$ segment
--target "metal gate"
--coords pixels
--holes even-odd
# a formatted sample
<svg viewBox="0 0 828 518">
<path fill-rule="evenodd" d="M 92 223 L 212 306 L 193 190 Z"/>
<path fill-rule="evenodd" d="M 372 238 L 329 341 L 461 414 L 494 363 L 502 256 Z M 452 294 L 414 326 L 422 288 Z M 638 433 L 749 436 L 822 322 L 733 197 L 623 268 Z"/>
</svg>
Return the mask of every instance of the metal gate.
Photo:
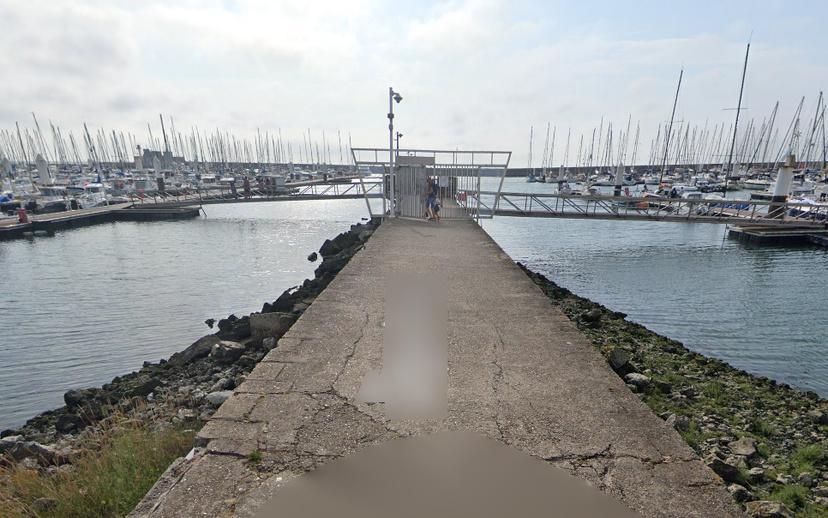
<svg viewBox="0 0 828 518">
<path fill-rule="evenodd" d="M 388 150 L 377 148 L 353 148 L 352 151 L 358 170 L 371 170 L 375 168 L 385 173 L 390 170 L 392 174 L 383 174 L 384 190 L 383 211 L 386 216 L 413 218 L 426 218 L 426 202 L 431 193 L 438 199 L 440 219 L 476 219 L 492 217 L 492 209 L 480 205 L 481 177 L 489 177 L 496 182 L 497 190 L 501 189 L 511 153 L 494 151 L 450 151 L 405 149 L 396 151 L 395 162 L 389 168 L 389 162 L 380 158 L 388 155 Z"/>
<path fill-rule="evenodd" d="M 399 165 L 396 170 L 397 215 L 401 217 L 417 218 L 426 216 L 426 205 L 429 197 L 433 197 L 439 207 L 440 219 L 469 219 L 475 215 L 475 211 L 468 211 L 467 200 L 476 200 L 476 196 L 468 197 L 467 190 L 479 191 L 479 170 L 469 169 L 452 169 L 434 166 L 406 165 Z"/>
</svg>

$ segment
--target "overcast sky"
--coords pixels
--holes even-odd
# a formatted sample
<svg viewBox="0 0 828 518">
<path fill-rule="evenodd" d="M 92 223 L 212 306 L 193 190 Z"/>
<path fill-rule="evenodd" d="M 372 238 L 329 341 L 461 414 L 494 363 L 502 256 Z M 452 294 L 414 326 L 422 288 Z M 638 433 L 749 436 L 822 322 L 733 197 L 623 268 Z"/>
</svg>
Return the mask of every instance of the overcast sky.
<svg viewBox="0 0 828 518">
<path fill-rule="evenodd" d="M 77 131 L 84 120 L 92 127 L 131 131 L 144 140 L 148 121 L 157 129 L 159 112 L 174 117 L 178 129 L 225 129 L 240 135 L 281 128 L 284 135 L 298 137 L 303 130 L 351 133 L 354 146 L 387 146 L 387 87 L 394 86 L 405 98 L 395 109 L 404 147 L 503 149 L 514 151 L 513 166 L 526 164 L 530 125 L 536 125 L 536 156 L 541 150 L 547 120 L 558 127 L 557 153 L 562 155 L 567 127 L 573 127 L 573 148 L 581 131 L 590 134 L 602 116 L 620 129 L 629 117 L 642 122 L 642 146 L 647 147 L 659 123 L 668 120 L 680 66 L 686 70 L 676 119 L 695 123 L 731 121 L 736 105 L 745 44 L 753 34 L 745 93 L 746 117 L 765 118 L 779 99 L 784 125 L 803 94 L 809 111 L 828 80 L 828 32 L 824 29 L 828 13 L 826 2 L 738 1 L 605 1 L 439 1 L 435 2 L 223 0 L 106 1 L 92 0 L 0 0 L 0 127 L 10 129 L 16 120 L 30 127 L 32 110 L 41 119 Z"/>
</svg>

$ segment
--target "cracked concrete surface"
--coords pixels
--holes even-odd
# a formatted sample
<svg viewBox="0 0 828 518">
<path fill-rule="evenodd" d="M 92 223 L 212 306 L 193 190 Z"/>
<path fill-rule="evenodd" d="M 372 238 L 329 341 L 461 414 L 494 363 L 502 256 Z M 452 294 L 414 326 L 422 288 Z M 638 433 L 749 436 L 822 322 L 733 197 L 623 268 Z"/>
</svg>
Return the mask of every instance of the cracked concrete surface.
<svg viewBox="0 0 828 518">
<path fill-rule="evenodd" d="M 249 516 L 286 481 L 333 459 L 393 438 L 448 430 L 471 430 L 491 437 L 580 477 L 646 516 L 742 516 L 721 482 L 697 457 L 672 428 L 656 416 L 630 392 L 576 328 L 486 234 L 472 222 L 428 223 L 411 221 L 387 221 L 318 298 L 198 434 L 196 454 L 189 460 L 174 463 L 134 511 L 135 516 Z M 447 418 L 437 421 L 389 421 L 381 405 L 355 401 L 365 372 L 381 368 L 384 280 L 401 272 L 438 272 L 449 279 L 448 341 L 449 381 Z M 261 460 L 254 464 L 247 460 L 252 451 L 261 452 Z"/>
</svg>

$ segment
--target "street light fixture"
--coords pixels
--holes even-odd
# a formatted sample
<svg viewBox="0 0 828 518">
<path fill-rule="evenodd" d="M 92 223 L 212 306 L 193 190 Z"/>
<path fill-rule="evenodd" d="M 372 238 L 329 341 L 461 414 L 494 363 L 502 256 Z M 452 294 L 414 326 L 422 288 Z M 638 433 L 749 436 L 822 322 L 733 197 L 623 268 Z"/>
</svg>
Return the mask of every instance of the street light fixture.
<svg viewBox="0 0 828 518">
<path fill-rule="evenodd" d="M 389 124 L 389 158 L 390 188 L 390 194 L 391 214 L 396 217 L 395 190 L 395 173 L 394 146 L 394 133 L 393 118 L 394 120 L 393 105 L 394 102 L 399 103 L 402 101 L 402 97 L 399 93 L 394 91 L 393 87 L 389 87 L 389 110 L 388 114 Z M 386 211 L 385 202 L 385 196 L 383 196 L 383 214 L 385 215 Z"/>
</svg>

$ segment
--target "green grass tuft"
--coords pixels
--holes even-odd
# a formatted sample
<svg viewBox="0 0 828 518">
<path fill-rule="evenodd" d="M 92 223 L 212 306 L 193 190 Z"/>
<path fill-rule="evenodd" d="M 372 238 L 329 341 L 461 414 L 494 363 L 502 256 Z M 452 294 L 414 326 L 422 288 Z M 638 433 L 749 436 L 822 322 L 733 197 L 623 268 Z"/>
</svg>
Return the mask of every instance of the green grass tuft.
<svg viewBox="0 0 828 518">
<path fill-rule="evenodd" d="M 260 451 L 256 450 L 251 452 L 248 456 L 248 461 L 253 464 L 258 464 L 262 459 L 262 454 Z"/>
<path fill-rule="evenodd" d="M 754 433 L 759 436 L 765 437 L 769 437 L 773 436 L 776 432 L 775 428 L 770 423 L 763 419 L 759 418 L 754 418 L 750 423 L 749 427 L 750 431 Z"/>
<path fill-rule="evenodd" d="M 94 448 L 83 453 L 72 463 L 72 469 L 51 474 L 41 470 L 26 469 L 18 465 L 0 468 L 0 514 L 7 517 L 39 516 L 46 517 L 83 517 L 94 516 L 105 517 L 126 516 L 175 459 L 185 454 L 192 446 L 195 432 L 181 425 L 154 432 L 147 424 L 128 420 L 123 420 L 100 433 Z M 54 499 L 54 506 L 37 514 L 33 509 L 33 503 L 40 498 Z"/>
<path fill-rule="evenodd" d="M 828 507 L 824 506 L 814 503 L 808 503 L 801 511 L 797 512 L 797 518 L 828 518 Z"/>
<path fill-rule="evenodd" d="M 776 489 L 770 494 L 770 498 L 783 503 L 794 511 L 805 507 L 807 501 L 806 498 L 808 495 L 808 489 L 800 485 L 786 485 Z"/>
<path fill-rule="evenodd" d="M 725 399 L 726 394 L 726 390 L 724 386 L 721 382 L 713 380 L 704 385 L 703 392 L 705 396 L 713 400 L 717 403 L 723 403 Z"/>
<path fill-rule="evenodd" d="M 706 434 L 700 429 L 695 421 L 690 421 L 688 429 L 684 431 L 680 431 L 680 434 L 683 438 L 694 450 L 698 452 L 700 444 L 707 438 Z"/>
<path fill-rule="evenodd" d="M 793 472 L 797 474 L 805 472 L 813 473 L 821 463 L 828 461 L 828 457 L 824 448 L 818 444 L 812 444 L 807 446 L 800 448 L 793 453 L 790 458 L 790 462 Z"/>
</svg>

